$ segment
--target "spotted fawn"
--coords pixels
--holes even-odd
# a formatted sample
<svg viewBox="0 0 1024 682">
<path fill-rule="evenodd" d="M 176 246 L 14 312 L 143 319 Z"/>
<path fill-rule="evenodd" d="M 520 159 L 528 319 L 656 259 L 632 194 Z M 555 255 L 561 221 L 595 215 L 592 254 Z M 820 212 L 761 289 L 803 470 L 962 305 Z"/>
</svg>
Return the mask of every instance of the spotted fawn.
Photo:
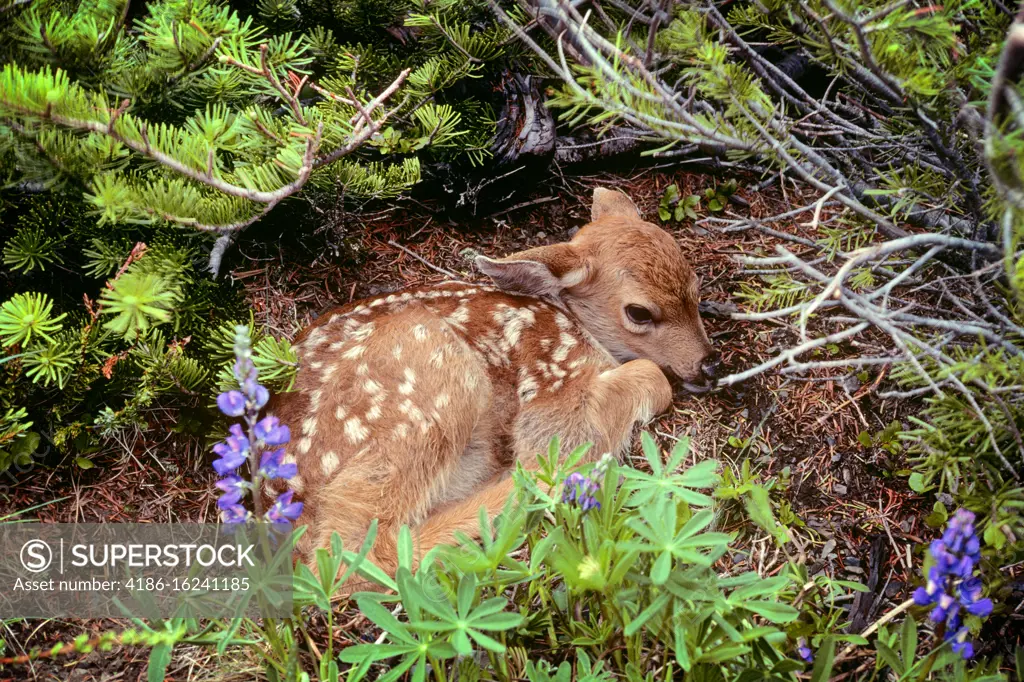
<svg viewBox="0 0 1024 682">
<path fill-rule="evenodd" d="M 412 529 L 418 558 L 437 544 L 453 542 L 455 532 L 476 532 L 481 506 L 492 518 L 502 510 L 513 488 L 511 473 L 518 459 L 528 470 L 555 434 L 568 449 L 589 441 L 593 458 L 607 452 L 618 455 L 629 447 L 635 428 L 669 407 L 673 393 L 666 373 L 696 391 L 713 378 L 717 358 L 698 314 L 698 280 L 672 236 L 641 218 L 633 202 L 623 193 L 599 188 L 594 192 L 591 221 L 569 242 L 537 247 L 497 260 L 479 256 L 475 263 L 495 286 L 450 282 L 407 290 L 334 308 L 300 333 L 295 344 L 301 362 L 294 392 L 280 395 L 271 407 L 294 434 L 287 455 L 297 463 L 298 475 L 286 483 L 306 505 L 298 524 L 309 524 L 298 551 L 308 559 L 313 548 L 327 546 L 333 532 L 338 532 L 348 548 L 359 548 L 373 519 L 378 519 L 378 536 L 370 558 L 387 572 L 395 571 L 397 530 L 406 523 Z"/>
</svg>

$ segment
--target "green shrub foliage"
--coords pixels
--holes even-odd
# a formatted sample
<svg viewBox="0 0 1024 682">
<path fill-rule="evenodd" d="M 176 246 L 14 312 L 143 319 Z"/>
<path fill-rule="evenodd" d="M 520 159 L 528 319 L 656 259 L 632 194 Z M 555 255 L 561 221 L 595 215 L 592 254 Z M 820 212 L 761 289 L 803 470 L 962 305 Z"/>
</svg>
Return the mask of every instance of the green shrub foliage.
<svg viewBox="0 0 1024 682">
<path fill-rule="evenodd" d="M 175 429 L 198 429 L 229 358 L 231 324 L 250 320 L 238 289 L 210 277 L 234 235 L 288 200 L 293 218 L 285 230 L 316 228 L 296 204 L 304 197 L 331 203 L 394 197 L 419 181 L 422 163 L 461 163 L 469 167 L 486 162 L 495 121 L 486 80 L 506 68 L 518 49 L 509 29 L 498 24 L 483 2 L 399 2 L 394 0 L 221 2 L 210 0 L 164 0 L 137 6 L 123 0 L 15 2 L 0 2 L 0 178 L 8 189 L 0 197 L 3 214 L 0 326 L 0 468 L 29 457 L 44 432 L 60 451 L 85 453 L 127 429 L 148 429 L 159 420 L 157 408 L 185 409 Z M 286 388 L 296 363 L 289 345 L 252 329 L 263 374 Z"/>
<path fill-rule="evenodd" d="M 169 648 L 186 643 L 219 648 L 252 647 L 269 679 L 359 682 L 363 680 L 591 681 L 718 680 L 725 682 L 828 680 L 851 664 L 872 678 L 1006 681 L 997 661 L 967 661 L 939 634 L 920 626 L 917 612 L 895 625 L 889 622 L 866 634 L 846 633 L 844 605 L 862 585 L 811 574 L 796 558 L 771 576 L 760 576 L 741 530 L 750 524 L 728 524 L 715 498 L 729 498 L 731 484 L 722 484 L 714 459 L 685 468 L 690 452 L 685 437 L 668 453 L 661 453 L 647 434 L 643 434 L 643 460 L 637 468 L 605 458 L 574 471 L 588 447 L 562 453 L 556 440 L 531 468 L 515 471 L 516 496 L 494 522 L 482 510 L 478 536 L 419 555 L 412 530 L 404 526 L 397 536 L 398 569 L 392 578 L 368 558 L 378 533 L 374 523 L 361 547 L 345 547 L 337 534 L 313 558 L 317 572 L 301 563 L 294 573 L 295 618 L 198 622 L 186 619 L 147 623 L 142 631 L 130 631 L 126 644 L 150 647 L 150 679 L 160 679 L 171 659 Z M 340 625 L 336 603 L 344 594 L 367 621 L 357 636 Z M 309 646 L 319 620 L 329 633 L 346 632 L 349 640 L 342 646 L 330 635 L 316 648 Z M 580 480 L 586 481 L 583 492 L 570 493 Z M 124 642 L 115 632 L 107 639 Z M 779 546 L 793 546 L 784 536 Z M 860 647 L 856 661 L 849 654 Z"/>
<path fill-rule="evenodd" d="M 762 230 L 779 244 L 777 248 L 738 259 L 753 271 L 737 296 L 750 306 L 737 319 L 789 319 L 800 331 L 791 348 L 760 366 L 726 378 L 727 384 L 773 369 L 866 383 L 880 366 L 894 366 L 881 396 L 922 402 L 902 430 L 914 472 L 909 484 L 918 493 L 956 493 L 957 503 L 979 513 L 985 539 L 1003 566 L 1019 561 L 1024 544 L 1024 367 L 1024 321 L 1020 306 L 1024 282 L 1020 243 L 1024 235 L 1020 126 L 1024 120 L 1019 79 L 1024 32 L 1007 5 L 974 2 L 910 3 L 764 0 L 760 2 L 676 4 L 668 13 L 649 3 L 630 3 L 642 15 L 597 21 L 565 2 L 541 3 L 535 18 L 550 29 L 550 39 L 530 33 L 531 46 L 563 84 L 552 100 L 566 121 L 639 131 L 654 142 L 645 152 L 655 156 L 710 157 L 729 172 L 769 185 L 781 173 L 804 193 L 773 217 L 745 221 L 742 208 L 721 214 L 731 197 L 716 197 L 704 224 L 729 230 Z M 665 196 L 662 215 L 680 220 L 687 213 L 678 196 Z M 814 354 L 866 338 L 833 360 L 817 360 Z"/>
</svg>

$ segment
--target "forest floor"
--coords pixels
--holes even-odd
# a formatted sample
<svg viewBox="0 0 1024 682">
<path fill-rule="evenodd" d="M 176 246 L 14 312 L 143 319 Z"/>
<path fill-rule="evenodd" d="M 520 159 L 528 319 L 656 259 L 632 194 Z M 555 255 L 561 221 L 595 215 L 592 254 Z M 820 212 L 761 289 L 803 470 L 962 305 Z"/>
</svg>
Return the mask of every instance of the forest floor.
<svg viewBox="0 0 1024 682">
<path fill-rule="evenodd" d="M 774 479 L 779 498 L 786 501 L 779 516 L 792 530 L 794 551 L 816 572 L 865 583 L 870 587 L 851 604 L 852 631 L 858 631 L 907 596 L 921 560 L 911 552 L 934 534 L 922 521 L 928 509 L 906 485 L 904 456 L 891 444 L 864 447 L 860 433 L 878 434 L 912 407 L 876 396 L 885 379 L 884 370 L 860 381 L 810 381 L 768 372 L 731 388 L 677 399 L 672 409 L 648 427 L 664 447 L 689 436 L 693 460 L 716 458 L 738 473 L 745 459 L 761 481 Z M 517 208 L 456 223 L 433 205 L 407 201 L 382 212 L 327 216 L 319 254 L 299 257 L 272 241 L 241 243 L 244 261 L 229 274 L 244 287 L 257 321 L 288 339 L 325 308 L 354 299 L 446 278 L 437 268 L 474 280 L 469 253 L 499 256 L 533 246 L 567 240 L 589 217 L 591 188 L 601 185 L 626 190 L 647 219 L 657 223 L 658 203 L 667 185 L 676 182 L 683 197 L 714 185 L 711 177 L 678 171 L 643 170 L 631 176 L 556 178 Z M 48 522 L 211 521 L 215 515 L 212 460 L 204 444 L 169 436 L 163 444 L 128 438 L 86 470 L 71 466 L 30 469 L 8 481 L 15 510 L 48 503 L 27 515 Z M 771 252 L 778 238 L 754 229 L 723 234 L 703 223 L 667 223 L 701 278 L 707 328 L 729 371 L 742 371 L 775 354 L 797 338 L 796 326 L 787 321 L 741 322 L 728 319 L 742 284 L 758 282 L 740 271 L 735 255 Z M 72 660 L 40 661 L 24 669 L 25 678 L 0 671 L 0 679 L 123 680 L 144 679 L 145 651 L 121 649 Z M 93 634 L 125 625 L 111 621 L 50 621 L 7 624 L 8 654 L 22 653 L 17 648 L 46 647 L 82 632 Z M 256 660 L 215 660 L 205 649 L 177 648 L 168 680 L 255 679 L 258 668 Z M 748 192 L 741 187 L 725 213 L 757 218 L 777 214 L 813 201 L 790 188 Z M 733 559 L 768 575 L 780 570 L 787 558 L 767 535 L 748 532 L 741 555 Z M 353 610 L 336 618 L 335 648 L 363 640 L 370 625 Z M 812 239 L 809 211 L 782 229 Z M 849 346 L 822 350 L 830 360 L 857 351 Z M 725 530 L 739 529 L 741 515 L 726 513 Z M 172 415 L 154 411 L 153 421 L 169 421 Z M 424 260 L 420 261 L 394 244 L 400 244 Z"/>
</svg>

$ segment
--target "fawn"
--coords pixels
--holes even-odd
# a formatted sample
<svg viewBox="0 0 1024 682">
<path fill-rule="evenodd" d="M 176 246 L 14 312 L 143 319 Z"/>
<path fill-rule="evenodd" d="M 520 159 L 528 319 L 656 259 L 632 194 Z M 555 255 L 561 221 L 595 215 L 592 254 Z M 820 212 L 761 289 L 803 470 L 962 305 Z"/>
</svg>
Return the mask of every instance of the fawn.
<svg viewBox="0 0 1024 682">
<path fill-rule="evenodd" d="M 497 261 L 480 255 L 475 263 L 497 286 L 450 282 L 408 290 L 333 309 L 303 331 L 295 344 L 300 360 L 295 392 L 279 395 L 271 409 L 293 430 L 287 457 L 296 461 L 299 475 L 287 483 L 306 504 L 298 523 L 310 525 L 297 550 L 307 558 L 337 531 L 349 549 L 359 547 L 373 519 L 379 519 L 378 536 L 370 558 L 385 571 L 395 572 L 397 530 L 406 523 L 413 531 L 419 558 L 435 545 L 454 541 L 455 532 L 476 532 L 481 505 L 493 519 L 502 509 L 514 487 L 510 473 L 517 459 L 530 468 L 555 434 L 570 448 L 589 441 L 594 458 L 608 451 L 617 455 L 630 445 L 634 427 L 668 408 L 673 395 L 666 372 L 678 377 L 693 392 L 708 387 L 718 361 L 698 313 L 698 281 L 674 239 L 666 231 L 642 220 L 632 200 L 620 192 L 599 188 L 594 191 L 591 220 L 570 242 L 532 248 Z"/>
</svg>

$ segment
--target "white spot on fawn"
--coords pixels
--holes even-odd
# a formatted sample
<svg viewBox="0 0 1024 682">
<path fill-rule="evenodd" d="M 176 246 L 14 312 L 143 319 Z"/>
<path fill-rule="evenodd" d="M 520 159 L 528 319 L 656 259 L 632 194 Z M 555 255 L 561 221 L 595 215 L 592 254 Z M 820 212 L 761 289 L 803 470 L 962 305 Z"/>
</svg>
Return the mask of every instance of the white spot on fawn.
<svg viewBox="0 0 1024 682">
<path fill-rule="evenodd" d="M 567 316 L 560 312 L 555 314 L 555 321 L 559 329 L 566 330 L 571 329 L 572 323 Z"/>
<path fill-rule="evenodd" d="M 562 362 L 566 360 L 570 351 L 578 342 L 573 336 L 563 331 L 560 335 L 560 344 L 555 350 L 552 355 L 552 360 L 557 363 Z"/>
<path fill-rule="evenodd" d="M 302 424 L 301 430 L 303 435 L 310 436 L 315 435 L 316 427 L 316 417 L 315 416 L 306 419 Z"/>
<path fill-rule="evenodd" d="M 360 358 L 365 352 L 365 346 L 357 344 L 345 351 L 342 355 L 343 358 L 349 360 L 354 360 Z"/>
<path fill-rule="evenodd" d="M 435 399 L 434 403 L 436 408 L 443 409 L 450 404 L 450 396 L 446 393 L 440 393 Z"/>
<path fill-rule="evenodd" d="M 374 329 L 374 323 L 371 321 L 355 330 L 352 334 L 352 338 L 357 341 L 365 341 L 372 333 Z"/>
<path fill-rule="evenodd" d="M 288 480 L 288 487 L 296 493 L 301 494 L 304 489 L 304 482 L 302 478 L 297 474 Z"/>
<path fill-rule="evenodd" d="M 364 426 L 358 417 L 352 417 L 347 420 L 344 425 L 345 433 L 351 443 L 355 444 L 361 442 L 367 438 L 369 434 L 369 430 Z"/>
<path fill-rule="evenodd" d="M 403 439 L 407 438 L 409 430 L 409 424 L 405 423 L 400 423 L 394 430 L 396 437 Z"/>
<path fill-rule="evenodd" d="M 469 322 L 470 316 L 470 309 L 464 304 L 462 304 L 454 311 L 450 315 L 446 317 L 446 321 L 456 326 L 463 326 Z"/>
<path fill-rule="evenodd" d="M 322 383 L 327 383 L 339 369 L 338 364 L 331 364 L 323 371 L 320 378 Z"/>
<path fill-rule="evenodd" d="M 423 411 L 414 404 L 408 399 L 399 405 L 399 411 L 408 416 L 412 422 L 419 422 L 423 421 L 424 417 Z"/>
<path fill-rule="evenodd" d="M 335 418 L 340 421 L 344 420 L 347 415 L 347 412 L 345 406 L 339 404 L 336 408 L 335 413 Z"/>
<path fill-rule="evenodd" d="M 324 475 L 329 476 L 337 469 L 340 463 L 338 455 L 333 451 L 328 451 L 323 457 L 321 461 L 321 465 Z"/>
<path fill-rule="evenodd" d="M 382 410 L 379 404 L 373 404 L 366 414 L 365 418 L 367 422 L 371 422 L 375 421 L 381 417 Z"/>
<path fill-rule="evenodd" d="M 363 385 L 363 389 L 369 394 L 373 395 L 378 394 L 382 390 L 382 386 L 376 381 L 372 379 L 367 379 Z"/>
<path fill-rule="evenodd" d="M 431 366 L 436 369 L 440 369 L 443 367 L 444 359 L 444 348 L 438 347 L 433 350 L 429 359 Z"/>
<path fill-rule="evenodd" d="M 403 352 L 403 348 L 401 344 L 396 344 L 392 352 L 393 355 L 396 360 L 401 360 L 402 352 Z"/>
<path fill-rule="evenodd" d="M 415 373 L 413 369 L 409 367 L 404 369 L 404 374 L 406 381 L 398 386 L 398 391 L 403 395 L 409 395 L 414 392 L 416 379 Z"/>
<path fill-rule="evenodd" d="M 311 449 L 312 443 L 311 438 L 305 437 L 299 440 L 298 447 L 299 451 L 303 454 L 307 454 Z"/>
<path fill-rule="evenodd" d="M 369 371 L 369 367 L 366 363 L 362 363 L 356 367 L 355 374 L 358 376 L 366 376 Z"/>
<path fill-rule="evenodd" d="M 424 324 L 418 324 L 414 326 L 413 331 L 414 338 L 418 341 L 425 341 L 427 338 L 427 330 Z"/>
<path fill-rule="evenodd" d="M 536 396 L 538 389 L 538 383 L 532 375 L 528 374 L 525 368 L 521 368 L 519 374 L 519 383 L 517 388 L 517 392 L 521 402 L 525 403 L 530 402 Z"/>
</svg>

